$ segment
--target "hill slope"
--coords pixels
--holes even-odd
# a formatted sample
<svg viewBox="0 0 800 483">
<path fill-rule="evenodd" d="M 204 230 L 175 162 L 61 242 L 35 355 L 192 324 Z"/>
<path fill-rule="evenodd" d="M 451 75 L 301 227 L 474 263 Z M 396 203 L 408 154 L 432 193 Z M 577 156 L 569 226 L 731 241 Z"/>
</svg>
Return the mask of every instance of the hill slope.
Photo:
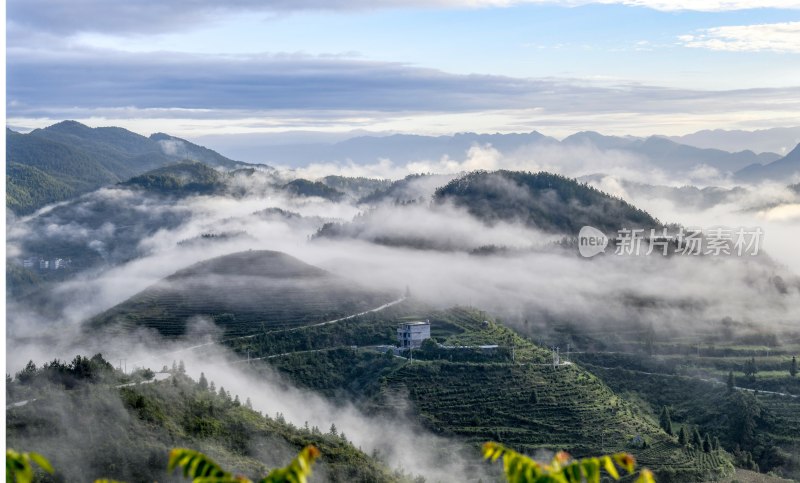
<svg viewBox="0 0 800 483">
<path fill-rule="evenodd" d="M 243 164 L 224 157 L 213 151 L 164 134 L 156 134 L 149 138 L 121 128 L 113 127 L 91 128 L 75 121 L 64 121 L 42 129 L 37 129 L 25 135 L 6 129 L 7 141 L 6 151 L 8 195 L 7 206 L 17 214 L 28 214 L 47 204 L 65 200 L 90 191 L 102 186 L 120 182 L 153 169 L 187 158 L 214 166 L 232 168 Z"/>
<path fill-rule="evenodd" d="M 795 148 L 784 157 L 767 164 L 753 164 L 737 172 L 736 177 L 743 180 L 750 181 L 764 181 L 768 180 L 777 181 L 784 181 L 800 174 L 800 143 Z"/>
<path fill-rule="evenodd" d="M 8 385 L 14 399 L 33 398 L 29 403 L 7 410 L 6 439 L 8 446 L 20 450 L 40 452 L 50 460 L 57 472 L 55 481 L 92 481 L 97 478 L 111 478 L 126 481 L 187 481 L 180 475 L 166 472 L 168 451 L 173 447 L 187 447 L 203 451 L 225 467 L 252 477 L 265 474 L 268 469 L 286 465 L 298 449 L 312 443 L 322 451 L 321 459 L 315 470 L 315 481 L 400 481 L 399 477 L 337 435 L 291 426 L 275 415 L 263 415 L 247 407 L 228 393 L 215 392 L 206 384 L 197 384 L 179 371 L 161 375 L 168 379 L 142 384 L 128 383 L 129 377 L 115 371 L 108 364 L 98 375 L 96 357 L 84 360 L 79 380 L 71 380 L 70 390 L 58 384 L 59 380 L 47 381 L 43 371 L 24 383 L 18 380 Z M 60 365 L 60 372 L 74 372 L 69 365 Z"/>
<path fill-rule="evenodd" d="M 95 318 L 90 323 L 92 327 L 99 327 L 112 325 L 130 328 L 136 326 L 153 328 L 165 335 L 179 335 L 185 331 L 188 319 L 199 316 L 210 318 L 229 335 L 242 335 L 265 329 L 282 329 L 312 324 L 358 313 L 390 302 L 391 296 L 370 291 L 315 267 L 306 264 L 286 254 L 270 251 L 247 251 L 224 256 L 201 262 L 178 272 Z"/>
<path fill-rule="evenodd" d="M 387 413 L 406 412 L 433 432 L 476 447 L 487 440 L 495 440 L 531 454 L 541 449 L 564 449 L 577 456 L 624 450 L 633 452 L 642 464 L 658 471 L 663 481 L 700 481 L 710 473 L 729 474 L 732 469 L 729 455 L 722 451 L 705 454 L 685 449 L 659 428 L 654 416 L 643 412 L 616 394 L 598 378 L 576 364 L 563 364 L 553 368 L 551 351 L 534 344 L 492 320 L 485 321 L 487 315 L 476 310 L 460 308 L 438 311 L 414 303 L 413 299 L 380 312 L 351 319 L 332 326 L 314 326 L 301 331 L 270 333 L 228 342 L 238 353 L 255 355 L 299 384 L 319 392 L 336 401 L 351 400 L 368 410 Z M 386 345 L 395 343 L 395 327 L 404 320 L 430 320 L 432 339 L 443 345 L 429 344 L 414 352 L 413 361 L 383 353 Z M 646 449 L 631 442 L 638 436 L 649 442 Z"/>
<path fill-rule="evenodd" d="M 471 214 L 488 223 L 499 221 L 521 222 L 528 226 L 550 232 L 574 235 L 585 225 L 590 225 L 606 232 L 615 232 L 621 228 L 641 227 L 652 228 L 659 226 L 659 222 L 647 213 L 618 198 L 614 198 L 587 185 L 565 177 L 544 172 L 536 173 L 504 171 L 491 172 L 477 171 L 454 180 L 436 191 L 434 202 L 441 204 L 448 202 L 467 209 Z"/>
<path fill-rule="evenodd" d="M 212 193 L 224 188 L 223 176 L 212 168 L 200 162 L 185 161 L 180 163 L 173 164 L 152 170 L 130 179 L 122 184 L 129 187 L 136 187 L 164 194 L 176 195 L 206 193 Z"/>
</svg>

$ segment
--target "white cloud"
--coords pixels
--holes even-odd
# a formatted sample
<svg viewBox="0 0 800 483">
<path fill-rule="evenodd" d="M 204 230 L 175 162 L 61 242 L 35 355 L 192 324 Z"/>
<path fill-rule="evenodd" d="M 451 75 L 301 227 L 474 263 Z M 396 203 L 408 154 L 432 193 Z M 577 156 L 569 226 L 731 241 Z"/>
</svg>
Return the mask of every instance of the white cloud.
<svg viewBox="0 0 800 483">
<path fill-rule="evenodd" d="M 748 52 L 756 52 L 767 51 L 793 53 L 800 53 L 800 22 L 781 22 L 783 23 L 762 24 L 735 26 L 727 26 L 705 29 L 696 34 L 681 35 L 679 39 L 685 46 L 693 48 L 702 48 L 719 51 Z"/>
<path fill-rule="evenodd" d="M 166 2 L 155 0 L 140 0 L 136 2 L 123 2 L 112 0 L 83 0 L 76 2 L 65 2 L 61 0 L 8 0 L 7 16 L 11 28 L 24 29 L 28 35 L 33 31 L 67 34 L 94 32 L 110 33 L 117 35 L 166 32 L 191 29 L 239 13 L 276 13 L 298 11 L 354 11 L 387 8 L 418 8 L 441 9 L 509 7 L 522 4 L 535 4 L 571 7 L 593 4 L 622 5 L 647 8 L 663 11 L 679 11 L 683 10 L 712 12 L 767 8 L 800 9 L 800 0 L 431 0 L 230 0 L 226 2 L 195 0 L 191 2 Z"/>
</svg>

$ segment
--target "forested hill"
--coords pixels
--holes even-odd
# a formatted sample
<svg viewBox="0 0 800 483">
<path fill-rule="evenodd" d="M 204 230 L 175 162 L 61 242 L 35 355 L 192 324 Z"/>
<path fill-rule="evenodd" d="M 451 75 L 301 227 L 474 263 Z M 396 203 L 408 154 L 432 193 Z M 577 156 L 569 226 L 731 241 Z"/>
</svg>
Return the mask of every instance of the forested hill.
<svg viewBox="0 0 800 483">
<path fill-rule="evenodd" d="M 102 186 L 123 181 L 132 177 L 183 159 L 190 159 L 221 167 L 233 167 L 244 163 L 236 162 L 205 148 L 162 134 L 146 137 L 118 127 L 91 128 L 75 121 L 64 121 L 48 127 L 34 130 L 26 135 L 6 129 L 7 142 L 6 153 L 7 207 L 19 215 L 28 214 L 48 204 L 69 199 Z"/>
<path fill-rule="evenodd" d="M 309 325 L 359 313 L 382 305 L 392 300 L 393 296 L 364 288 L 353 282 L 338 277 L 283 253 L 271 251 L 246 251 L 210 259 L 179 271 L 167 278 L 93 319 L 89 324 L 96 328 L 109 326 L 127 328 L 142 326 L 154 329 L 167 336 L 180 335 L 185 331 L 188 320 L 197 317 L 208 317 L 230 335 L 246 335 L 266 329 L 284 329 Z"/>
<path fill-rule="evenodd" d="M 646 212 L 633 206 L 621 199 L 613 197 L 586 184 L 559 175 L 543 172 L 535 173 L 500 170 L 495 172 L 477 171 L 469 173 L 436 190 L 434 203 L 450 203 L 465 208 L 474 216 L 488 223 L 499 221 L 521 222 L 531 227 L 554 233 L 577 234 L 582 226 L 590 225 L 608 233 L 630 227 L 657 228 L 661 223 Z"/>
<path fill-rule="evenodd" d="M 122 184 L 128 187 L 135 187 L 158 193 L 173 195 L 212 193 L 216 192 L 224 188 L 223 174 L 200 162 L 184 161 L 179 163 L 172 164 L 149 171 L 141 175 L 133 177 Z"/>
<path fill-rule="evenodd" d="M 9 402 L 29 401 L 7 409 L 6 441 L 9 447 L 38 452 L 48 458 L 56 470 L 53 481 L 93 481 L 100 478 L 128 481 L 186 482 L 181 473 L 167 473 L 167 459 L 170 448 L 184 446 L 204 451 L 219 463 L 241 474 L 253 477 L 265 474 L 267 469 L 285 465 L 300 448 L 311 443 L 321 450 L 321 459 L 315 470 L 315 481 L 391 482 L 411 480 L 393 472 L 349 443 L 346 435 L 328 431 L 331 426 L 299 428 L 285 421 L 281 413 L 262 414 L 251 409 L 249 400 L 224 390 L 225 381 L 209 381 L 201 376 L 199 383 L 186 376 L 182 364 L 165 373 L 154 374 L 149 370 L 139 370 L 131 375 L 115 370 L 99 354 L 91 358 L 78 356 L 71 362 L 54 361 L 38 368 L 31 363 L 6 385 Z"/>
</svg>

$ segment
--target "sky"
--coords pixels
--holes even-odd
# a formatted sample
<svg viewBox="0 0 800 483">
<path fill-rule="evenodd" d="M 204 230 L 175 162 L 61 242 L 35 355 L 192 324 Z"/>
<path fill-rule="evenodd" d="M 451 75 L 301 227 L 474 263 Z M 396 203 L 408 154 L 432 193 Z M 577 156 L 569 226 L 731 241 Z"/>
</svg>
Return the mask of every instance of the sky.
<svg viewBox="0 0 800 483">
<path fill-rule="evenodd" d="M 559 137 L 584 129 L 613 134 L 684 134 L 703 129 L 758 129 L 800 125 L 800 0 L 532 0 L 449 0 L 423 1 L 308 0 L 154 1 L 120 2 L 112 0 L 9 0 L 7 12 L 7 124 L 22 131 L 72 118 L 93 126 L 118 125 L 145 134 L 160 131 L 191 138 L 206 135 L 307 131 L 323 133 L 388 132 L 447 134 L 458 132 L 541 132 Z"/>
</svg>

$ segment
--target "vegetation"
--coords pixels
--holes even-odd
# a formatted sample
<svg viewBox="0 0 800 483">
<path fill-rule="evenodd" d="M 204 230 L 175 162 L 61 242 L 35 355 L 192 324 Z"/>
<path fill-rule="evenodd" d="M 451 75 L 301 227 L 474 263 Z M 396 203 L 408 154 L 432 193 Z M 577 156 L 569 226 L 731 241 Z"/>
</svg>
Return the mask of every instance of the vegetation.
<svg viewBox="0 0 800 483">
<path fill-rule="evenodd" d="M 7 167 L 7 207 L 19 215 L 28 214 L 48 204 L 69 199 L 103 186 L 113 184 L 183 159 L 189 159 L 227 168 L 245 165 L 224 157 L 215 152 L 180 139 L 163 134 L 156 134 L 148 138 L 126 130 L 114 127 L 92 128 L 74 121 L 64 121 L 42 129 L 37 129 L 25 135 L 6 129 L 7 143 L 6 151 Z M 141 182 L 164 189 L 171 185 L 165 179 L 150 179 Z M 177 150 L 165 149 L 164 141 L 182 148 Z"/>
<path fill-rule="evenodd" d="M 43 470 L 48 473 L 53 474 L 54 470 L 47 459 L 38 453 L 30 452 L 20 453 L 10 448 L 6 450 L 6 483 L 32 483 L 34 479 L 34 464 L 39 466 Z"/>
<path fill-rule="evenodd" d="M 179 196 L 194 194 L 211 194 L 222 190 L 224 186 L 222 174 L 207 165 L 197 162 L 185 161 L 183 162 L 162 167 L 132 178 L 122 185 L 130 187 L 136 187 L 166 195 Z"/>
<path fill-rule="evenodd" d="M 483 445 L 484 459 L 494 462 L 502 458 L 505 476 L 510 483 L 600 483 L 602 470 L 615 480 L 620 480 L 618 467 L 633 475 L 635 469 L 635 459 L 630 454 L 620 453 L 574 461 L 567 453 L 561 452 L 556 454 L 550 464 L 541 464 L 527 457 L 496 443 L 488 442 Z M 249 478 L 227 472 L 211 458 L 200 452 L 184 448 L 175 448 L 170 451 L 167 467 L 168 472 L 180 469 L 185 477 L 191 478 L 194 483 L 253 483 Z M 312 465 L 321 453 L 316 447 L 309 445 L 302 449 L 286 467 L 271 470 L 264 478 L 259 479 L 258 483 L 306 483 L 312 472 Z M 48 472 L 54 472 L 48 460 L 37 453 L 19 453 L 8 448 L 7 453 L 7 482 L 31 483 L 34 475 L 31 460 Z M 644 468 L 634 483 L 655 483 L 652 473 Z M 109 482 L 112 480 L 102 479 L 95 483 Z"/>
<path fill-rule="evenodd" d="M 150 327 L 165 335 L 172 336 L 183 334 L 188 320 L 196 316 L 208 317 L 225 330 L 227 336 L 240 336 L 274 330 L 294 328 L 344 317 L 377 307 L 391 300 L 391 296 L 366 289 L 282 253 L 267 251 L 246 251 L 204 261 L 176 273 L 125 302 L 94 318 L 89 325 L 93 327 L 114 325 L 130 328 L 141 326 Z"/>
<path fill-rule="evenodd" d="M 179 481 L 175 477 L 163 475 L 169 449 L 175 446 L 196 448 L 236 473 L 253 478 L 279 466 L 300 449 L 312 445 L 320 449 L 320 471 L 329 481 L 401 481 L 407 477 L 390 470 L 352 446 L 341 434 L 327 434 L 307 428 L 298 428 L 284 421 L 281 415 L 263 415 L 249 408 L 228 392 L 212 390 L 213 384 L 204 386 L 189 379 L 177 365 L 166 377 L 149 383 L 115 371 L 100 379 L 88 375 L 70 389 L 57 384 L 45 384 L 47 369 L 36 369 L 37 377 L 23 381 L 19 375 L 7 385 L 11 390 L 10 402 L 24 398 L 28 402 L 8 407 L 6 435 L 8 447 L 29 448 L 49 458 L 55 470 L 53 481 L 89 481 L 106 477 L 130 481 Z M 103 360 L 99 355 L 91 359 Z"/>
<path fill-rule="evenodd" d="M 578 456 L 587 456 L 612 450 L 633 452 L 665 481 L 691 481 L 703 478 L 709 473 L 724 475 L 732 473 L 731 458 L 723 451 L 708 453 L 683 446 L 659 428 L 657 422 L 614 393 L 597 378 L 577 365 L 567 364 L 553 368 L 551 352 L 535 345 L 477 311 L 461 308 L 438 312 L 407 302 L 385 311 L 348 320 L 334 326 L 310 327 L 299 331 L 274 332 L 228 343 L 238 352 L 256 354 L 295 382 L 338 401 L 351 400 L 368 410 L 392 413 L 405 399 L 409 400 L 417 419 L 427 428 L 435 433 L 455 438 L 476 448 L 489 438 L 528 453 L 547 448 L 560 448 Z M 433 348 L 429 344 L 413 353 L 414 362 L 384 352 L 380 345 L 394 343 L 396 327 L 402 320 L 430 319 L 432 327 L 432 338 L 443 345 L 462 349 Z M 499 350 L 482 354 L 471 347 L 496 344 Z"/>
<path fill-rule="evenodd" d="M 542 483 L 600 483 L 602 470 L 615 480 L 620 480 L 619 472 L 617 466 L 625 470 L 630 474 L 634 474 L 635 460 L 629 453 L 619 453 L 609 456 L 593 457 L 575 461 L 566 452 L 560 452 L 555 455 L 549 465 L 543 465 L 527 457 L 496 443 L 489 442 L 484 444 L 483 449 L 484 459 L 494 461 L 502 457 L 505 476 L 509 482 Z M 635 483 L 655 483 L 652 472 L 646 469 L 641 471 Z"/>
<path fill-rule="evenodd" d="M 318 181 L 311 181 L 299 178 L 284 185 L 284 189 L 295 195 L 309 197 L 320 197 L 334 202 L 342 200 L 345 195 L 340 191 Z"/>
<path fill-rule="evenodd" d="M 613 197 L 583 183 L 558 175 L 542 172 L 537 173 L 505 171 L 494 172 L 478 171 L 469 173 L 436 190 L 435 203 L 451 203 L 466 208 L 471 214 L 488 223 L 500 221 L 518 221 L 535 228 L 550 232 L 576 234 L 582 226 L 589 225 L 608 233 L 614 233 L 621 228 L 657 228 L 661 224 L 648 214 L 619 198 Z"/>
<path fill-rule="evenodd" d="M 81 189 L 73 185 L 47 173 L 36 167 L 14 162 L 9 160 L 6 167 L 6 185 L 7 207 L 17 214 L 22 215 L 30 213 L 47 204 L 66 200 L 81 193 Z"/>
<path fill-rule="evenodd" d="M 393 183 L 389 180 L 383 179 L 377 179 L 361 177 L 350 177 L 331 175 L 323 178 L 319 181 L 327 186 L 338 191 L 345 193 L 354 198 L 357 199 L 381 189 L 385 189 Z"/>
<path fill-rule="evenodd" d="M 249 478 L 233 475 L 224 470 L 210 458 L 199 452 L 183 448 L 176 448 L 170 451 L 168 466 L 168 472 L 180 468 L 185 476 L 193 479 L 194 483 L 212 482 L 217 483 L 253 483 Z M 287 467 L 272 470 L 263 478 L 259 479 L 257 483 L 306 483 L 307 479 L 312 473 L 311 469 L 314 462 L 320 455 L 320 451 L 315 447 L 310 445 L 302 449 Z"/>
</svg>

